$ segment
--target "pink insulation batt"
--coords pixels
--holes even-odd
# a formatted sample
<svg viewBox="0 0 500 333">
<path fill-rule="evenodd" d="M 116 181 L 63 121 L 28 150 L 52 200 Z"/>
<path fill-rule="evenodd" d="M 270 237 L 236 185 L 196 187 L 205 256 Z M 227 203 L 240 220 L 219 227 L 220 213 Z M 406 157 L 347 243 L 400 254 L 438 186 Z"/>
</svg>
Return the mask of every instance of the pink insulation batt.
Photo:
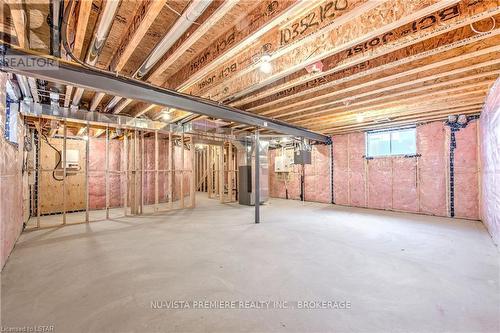
<svg viewBox="0 0 500 333">
<path fill-rule="evenodd" d="M 478 148 L 477 121 L 472 121 L 466 127 L 455 133 L 456 139 L 456 146 L 454 160 L 454 187 L 455 189 L 454 194 L 455 202 L 454 206 L 455 212 L 455 216 L 458 217 L 473 219 L 479 219 L 479 202 L 478 198 L 479 194 L 478 177 Z"/>
<path fill-rule="evenodd" d="M 349 205 L 348 188 L 348 145 L 347 147 L 348 135 L 338 135 L 332 137 L 333 145 L 333 171 L 334 193 L 334 203 L 341 205 Z"/>
<path fill-rule="evenodd" d="M 446 173 L 448 168 L 447 157 L 447 153 L 445 146 L 446 131 L 442 122 L 433 122 L 418 127 L 417 132 L 417 152 L 422 155 L 419 161 L 419 172 L 420 184 L 419 189 L 420 207 L 419 211 L 427 214 L 443 216 L 447 216 L 446 197 Z"/>
<path fill-rule="evenodd" d="M 367 160 L 368 170 L 367 183 L 368 181 L 368 207 L 379 209 L 392 209 L 392 203 L 393 197 L 392 188 L 393 184 L 392 173 L 392 158 L 376 158 L 371 160 Z"/>
<path fill-rule="evenodd" d="M 312 145 L 311 160 L 311 165 L 305 165 L 305 177 L 304 181 L 305 191 L 305 200 L 308 201 L 327 203 L 331 203 L 330 168 L 330 153 L 331 145 Z"/>
<path fill-rule="evenodd" d="M 396 210 L 412 212 L 418 212 L 417 176 L 417 171 L 416 167 L 417 163 L 417 158 L 393 158 L 392 173 L 392 201 L 393 205 L 392 209 Z"/>
<path fill-rule="evenodd" d="M 480 159 L 482 173 L 481 176 L 482 181 L 481 192 L 481 217 L 496 244 L 500 244 L 500 79 L 496 80 L 488 95 L 481 114 L 480 125 L 480 144 L 481 148 Z"/>
<path fill-rule="evenodd" d="M 105 139 L 89 138 L 89 145 L 89 205 L 90 209 L 105 209 L 106 205 L 106 193 L 105 176 L 106 164 L 105 147 L 106 143 Z M 109 199 L 110 207 L 119 207 L 123 205 L 122 194 L 122 183 L 124 180 L 122 175 L 116 173 L 110 172 L 108 177 L 109 185 Z M 109 144 L 109 171 L 118 171 L 122 170 L 123 159 L 122 152 L 122 148 L 123 142 L 119 140 L 111 140 Z"/>
<path fill-rule="evenodd" d="M 434 122 L 417 127 L 417 151 L 421 157 L 382 157 L 366 160 L 362 157 L 365 153 L 365 133 L 357 133 L 333 136 L 333 172 L 334 200 L 336 204 L 381 209 L 422 213 L 447 217 L 447 174 L 449 166 L 449 129 L 441 122 Z M 471 122 L 466 128 L 457 132 L 457 147 L 455 151 L 455 192 L 456 216 L 471 219 L 478 219 L 477 144 L 476 122 Z"/>
<path fill-rule="evenodd" d="M 349 177 L 349 195 L 350 201 L 349 205 L 361 207 L 366 207 L 365 186 L 366 179 L 365 178 L 365 160 L 363 157 L 365 154 L 365 133 L 353 133 L 348 135 L 348 141 Z"/>
</svg>

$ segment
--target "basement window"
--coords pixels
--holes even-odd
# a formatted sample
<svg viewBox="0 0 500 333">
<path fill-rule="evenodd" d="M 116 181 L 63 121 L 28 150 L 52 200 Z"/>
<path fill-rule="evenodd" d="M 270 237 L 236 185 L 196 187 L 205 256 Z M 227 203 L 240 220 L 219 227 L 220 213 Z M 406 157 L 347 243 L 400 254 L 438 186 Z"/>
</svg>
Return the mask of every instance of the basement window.
<svg viewBox="0 0 500 333">
<path fill-rule="evenodd" d="M 396 129 L 366 132 L 366 156 L 369 157 L 397 156 L 402 155 L 416 155 L 416 128 L 412 128 Z"/>
</svg>

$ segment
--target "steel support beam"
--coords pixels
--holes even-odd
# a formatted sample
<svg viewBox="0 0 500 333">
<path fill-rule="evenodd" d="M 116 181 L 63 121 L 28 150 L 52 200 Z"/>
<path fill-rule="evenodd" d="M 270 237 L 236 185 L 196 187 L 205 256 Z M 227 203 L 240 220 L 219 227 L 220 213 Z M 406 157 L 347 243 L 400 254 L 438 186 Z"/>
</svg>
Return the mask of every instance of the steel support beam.
<svg viewBox="0 0 500 333">
<path fill-rule="evenodd" d="M 260 157 L 259 155 L 260 151 L 259 129 L 257 128 L 255 132 L 255 168 L 254 173 L 255 171 L 255 182 L 254 186 L 255 196 L 255 222 L 256 224 L 260 223 Z"/>
<path fill-rule="evenodd" d="M 8 44 L 3 44 L 5 56 L 25 56 L 36 57 L 44 61 L 53 63 L 51 67 L 40 67 L 36 68 L 19 66 L 11 67 L 7 64 L 1 68 L 13 73 L 30 76 L 62 84 L 76 86 L 86 89 L 124 97 L 153 104 L 171 107 L 215 118 L 253 126 L 290 135 L 303 137 L 322 142 L 328 142 L 329 138 L 324 135 L 266 117 L 257 115 L 202 98 L 189 95 L 151 85 L 142 81 L 122 76 L 109 72 L 87 67 L 60 59 L 13 47 Z"/>
</svg>

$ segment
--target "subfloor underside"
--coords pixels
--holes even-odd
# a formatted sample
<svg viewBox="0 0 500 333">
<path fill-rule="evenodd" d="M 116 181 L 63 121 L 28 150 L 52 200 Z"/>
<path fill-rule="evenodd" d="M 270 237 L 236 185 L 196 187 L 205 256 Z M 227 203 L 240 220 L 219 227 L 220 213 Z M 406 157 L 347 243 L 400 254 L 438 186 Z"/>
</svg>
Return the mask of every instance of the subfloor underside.
<svg viewBox="0 0 500 333">
<path fill-rule="evenodd" d="M 263 332 L 281 331 L 312 332 L 336 331 L 393 332 L 498 332 L 500 328 L 499 252 L 481 223 L 477 222 L 282 200 L 271 200 L 262 210 L 262 224 L 253 224 L 253 207 L 217 203 L 198 194 L 197 208 L 148 216 L 119 218 L 108 221 L 27 232 L 21 236 L 2 273 L 1 313 L 2 326 L 54 325 L 55 332 Z M 339 303 L 305 303 L 315 301 L 334 301 Z M 300 309 L 307 304 L 317 309 Z M 235 307 L 229 310 L 216 307 Z M 213 301 L 209 305 L 200 301 Z"/>
</svg>

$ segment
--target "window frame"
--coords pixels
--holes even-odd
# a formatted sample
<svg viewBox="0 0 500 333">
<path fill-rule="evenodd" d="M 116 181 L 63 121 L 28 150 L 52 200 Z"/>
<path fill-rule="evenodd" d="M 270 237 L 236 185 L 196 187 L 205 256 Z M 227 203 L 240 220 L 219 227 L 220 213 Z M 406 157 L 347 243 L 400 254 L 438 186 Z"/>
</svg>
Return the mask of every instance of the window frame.
<svg viewBox="0 0 500 333">
<path fill-rule="evenodd" d="M 378 158 L 397 157 L 412 156 L 417 154 L 417 135 L 416 126 L 411 126 L 393 128 L 367 131 L 365 133 L 365 158 Z M 392 152 L 393 150 L 392 133 L 397 132 L 405 131 L 406 130 L 413 130 L 414 136 L 415 147 L 415 151 L 410 153 L 402 154 L 393 154 Z M 377 155 L 373 156 L 369 154 L 369 140 L 370 134 L 384 133 L 389 131 L 389 154 L 383 155 Z"/>
</svg>

